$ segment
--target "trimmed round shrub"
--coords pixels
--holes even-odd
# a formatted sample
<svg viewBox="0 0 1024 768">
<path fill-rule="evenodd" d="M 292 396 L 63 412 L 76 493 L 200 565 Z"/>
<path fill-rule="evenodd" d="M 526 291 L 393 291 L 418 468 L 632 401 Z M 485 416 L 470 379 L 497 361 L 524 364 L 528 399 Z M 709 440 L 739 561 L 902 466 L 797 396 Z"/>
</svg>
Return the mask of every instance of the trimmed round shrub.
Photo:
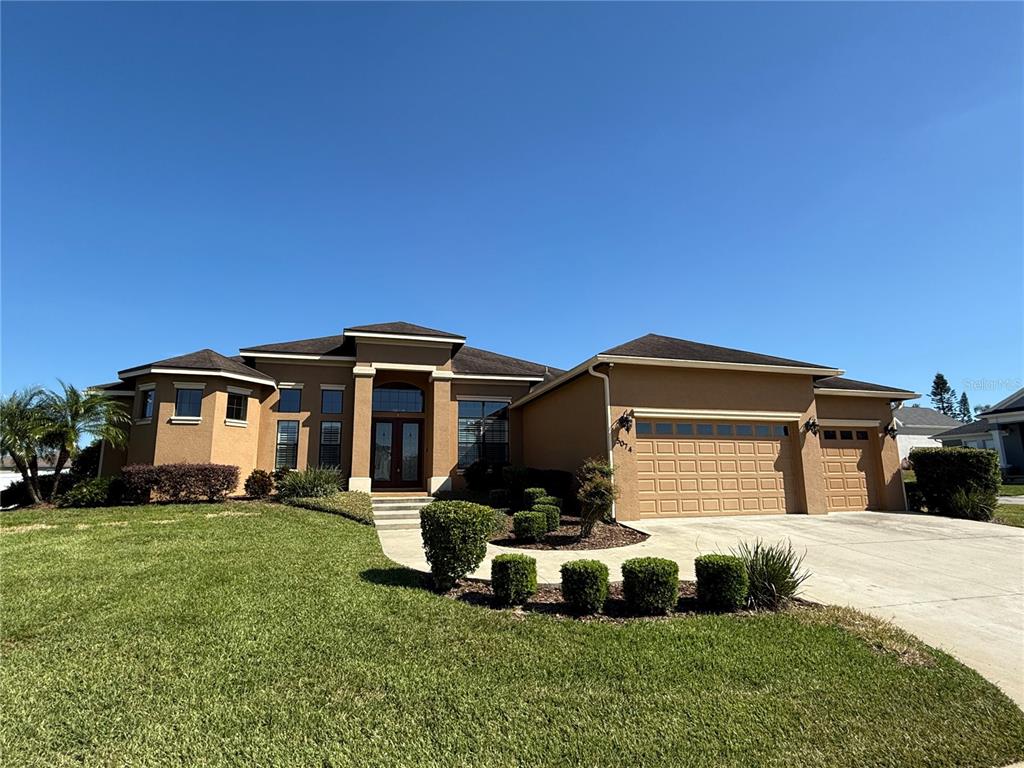
<svg viewBox="0 0 1024 768">
<path fill-rule="evenodd" d="M 558 506 L 547 504 L 536 504 L 532 511 L 545 514 L 546 530 L 550 532 L 557 530 L 560 525 L 560 510 Z"/>
<path fill-rule="evenodd" d="M 527 508 L 531 508 L 537 504 L 541 498 L 547 496 L 547 491 L 543 488 L 537 487 L 525 488 L 523 494 L 523 498 L 524 504 Z"/>
<path fill-rule="evenodd" d="M 630 559 L 624 562 L 622 568 L 624 597 L 630 610 L 638 614 L 662 614 L 676 607 L 679 593 L 679 572 L 677 563 L 668 559 L 652 557 Z"/>
<path fill-rule="evenodd" d="M 267 497 L 272 493 L 274 486 L 273 476 L 269 472 L 259 469 L 254 469 L 246 480 L 244 486 L 246 495 L 253 498 L 262 499 Z"/>
<path fill-rule="evenodd" d="M 596 560 L 581 559 L 564 563 L 561 568 L 561 588 L 563 599 L 574 613 L 583 614 L 591 614 L 600 611 L 607 599 L 608 591 L 609 571 L 605 564 Z"/>
<path fill-rule="evenodd" d="M 330 496 L 344 489 L 345 485 L 345 478 L 338 470 L 323 468 L 309 468 L 301 471 L 289 471 L 278 483 L 278 493 L 283 499 L 298 498 L 321 498 Z"/>
<path fill-rule="evenodd" d="M 81 481 L 56 499 L 57 507 L 72 507 L 77 508 L 109 506 L 113 502 L 112 491 L 115 487 L 111 478 L 102 477 Z"/>
<path fill-rule="evenodd" d="M 497 509 L 507 508 L 510 506 L 509 501 L 509 493 L 507 489 L 501 488 L 493 489 L 488 492 L 488 501 L 489 505 Z"/>
<path fill-rule="evenodd" d="M 545 513 L 536 510 L 516 512 L 513 516 L 513 531 L 516 538 L 528 542 L 536 541 L 544 536 L 548 530 L 547 517 Z"/>
<path fill-rule="evenodd" d="M 491 580 L 495 601 L 500 606 L 522 605 L 537 591 L 536 559 L 532 557 L 520 554 L 501 554 L 492 559 Z"/>
<path fill-rule="evenodd" d="M 556 496 L 546 495 L 537 500 L 536 505 L 552 505 L 558 507 L 561 511 L 562 505 L 562 500 Z"/>
<path fill-rule="evenodd" d="M 733 611 L 742 607 L 746 602 L 749 586 L 746 564 L 740 557 L 720 554 L 710 554 L 697 557 L 695 563 L 697 582 L 697 595 L 698 603 L 707 610 L 722 611 Z"/>
<path fill-rule="evenodd" d="M 485 557 L 487 540 L 495 532 L 495 512 L 490 507 L 465 501 L 433 501 L 421 509 L 420 513 L 422 537 L 427 560 L 430 565 L 435 587 L 441 591 L 448 591 L 464 576 L 478 567 Z"/>
</svg>

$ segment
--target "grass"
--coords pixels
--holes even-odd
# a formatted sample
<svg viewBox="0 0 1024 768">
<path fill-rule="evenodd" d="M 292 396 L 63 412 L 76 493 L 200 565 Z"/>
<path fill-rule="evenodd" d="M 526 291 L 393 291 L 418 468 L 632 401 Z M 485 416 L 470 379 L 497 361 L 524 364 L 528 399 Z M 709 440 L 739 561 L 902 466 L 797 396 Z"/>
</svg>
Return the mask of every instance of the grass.
<svg viewBox="0 0 1024 768">
<path fill-rule="evenodd" d="M 994 522 L 1017 527 L 1024 527 L 1024 505 L 1005 504 L 997 505 L 994 516 Z"/>
<path fill-rule="evenodd" d="M 1009 484 L 1003 483 L 999 490 L 999 496 L 1024 496 L 1024 484 L 1019 483 Z"/>
<path fill-rule="evenodd" d="M 342 518 L 274 504 L 229 504 L 5 513 L 0 516 L 3 596 L 0 745 L 5 764 L 18 766 L 198 764 L 373 766 L 667 765 L 676 766 L 997 766 L 1024 758 L 1024 714 L 978 674 L 908 636 L 888 634 L 860 616 L 795 613 L 733 616 L 702 616 L 622 625 L 554 619 L 472 607 L 425 591 L 418 576 L 383 557 L 374 530 Z"/>
<path fill-rule="evenodd" d="M 285 500 L 286 504 L 306 509 L 340 515 L 364 524 L 373 525 L 374 521 L 370 494 L 363 492 L 352 491 L 341 492 L 325 497 L 296 498 Z"/>
</svg>

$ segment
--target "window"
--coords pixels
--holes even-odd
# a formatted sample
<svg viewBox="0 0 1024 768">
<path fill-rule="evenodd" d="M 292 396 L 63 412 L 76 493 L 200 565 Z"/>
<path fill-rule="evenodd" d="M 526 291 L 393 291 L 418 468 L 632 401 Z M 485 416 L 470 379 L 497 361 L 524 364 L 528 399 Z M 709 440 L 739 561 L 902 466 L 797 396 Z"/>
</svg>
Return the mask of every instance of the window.
<svg viewBox="0 0 1024 768">
<path fill-rule="evenodd" d="M 853 440 L 853 434 L 852 430 L 840 430 L 840 440 Z"/>
<path fill-rule="evenodd" d="M 180 387 L 176 389 L 175 417 L 199 418 L 201 414 L 201 405 L 203 394 L 203 389 L 199 388 L 183 388 Z"/>
<path fill-rule="evenodd" d="M 656 434 L 661 435 L 671 435 L 673 432 L 673 425 L 669 423 L 657 423 L 655 426 L 655 430 Z"/>
<path fill-rule="evenodd" d="M 717 436 L 733 436 L 733 426 L 730 424 L 717 424 Z"/>
<path fill-rule="evenodd" d="M 463 469 L 478 460 L 500 463 L 508 461 L 508 403 L 501 401 L 476 401 L 460 400 L 458 404 L 459 408 L 458 431 L 458 466 Z"/>
<path fill-rule="evenodd" d="M 373 392 L 372 407 L 374 411 L 413 413 L 422 413 L 424 409 L 423 391 L 411 385 L 395 384 L 375 388 Z"/>
<path fill-rule="evenodd" d="M 297 469 L 299 422 L 296 420 L 278 420 L 277 425 L 277 438 L 275 464 L 275 469 Z"/>
<path fill-rule="evenodd" d="M 698 435 L 709 436 L 713 434 L 713 425 L 709 424 L 697 424 L 697 431 Z"/>
<path fill-rule="evenodd" d="M 753 427 L 750 425 L 736 425 L 736 434 L 738 437 L 743 436 L 750 437 L 748 436 L 753 436 Z"/>
<path fill-rule="evenodd" d="M 339 468 L 341 463 L 341 441 L 342 425 L 340 421 L 322 421 L 320 427 L 320 437 L 319 466 L 325 468 Z"/>
<path fill-rule="evenodd" d="M 652 434 L 652 424 L 648 422 L 637 422 L 637 435 L 648 435 Z"/>
<path fill-rule="evenodd" d="M 867 431 L 861 430 L 856 431 L 856 440 L 868 440 L 869 435 Z"/>
<path fill-rule="evenodd" d="M 278 412 L 296 413 L 300 411 L 302 390 L 299 388 L 281 388 L 279 392 L 279 400 L 277 408 Z"/>
<path fill-rule="evenodd" d="M 140 398 L 139 419 L 151 419 L 154 411 L 155 397 L 155 388 L 140 391 Z"/>
<path fill-rule="evenodd" d="M 689 423 L 676 423 L 676 434 L 680 435 L 689 436 L 693 434 L 693 425 Z"/>
<path fill-rule="evenodd" d="M 784 437 L 789 435 L 789 431 L 788 426 L 780 425 L 773 425 L 773 433 L 775 437 Z"/>
<path fill-rule="evenodd" d="M 228 393 L 226 419 L 238 421 L 246 421 L 248 396 L 240 393 L 230 392 Z"/>
<path fill-rule="evenodd" d="M 837 437 L 837 432 L 834 430 L 824 430 L 824 439 L 829 440 L 835 440 Z"/>
<path fill-rule="evenodd" d="M 339 414 L 343 412 L 343 401 L 344 389 L 326 388 L 321 390 L 321 412 L 324 414 Z"/>
<path fill-rule="evenodd" d="M 771 432 L 769 425 L 755 425 L 755 437 L 770 437 Z"/>
</svg>

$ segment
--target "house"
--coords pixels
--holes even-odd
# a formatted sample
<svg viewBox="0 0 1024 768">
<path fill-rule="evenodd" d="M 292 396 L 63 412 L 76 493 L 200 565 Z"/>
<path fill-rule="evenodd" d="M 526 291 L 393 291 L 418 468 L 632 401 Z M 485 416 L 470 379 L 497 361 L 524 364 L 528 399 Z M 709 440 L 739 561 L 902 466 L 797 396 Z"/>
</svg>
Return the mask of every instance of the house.
<svg viewBox="0 0 1024 768">
<path fill-rule="evenodd" d="M 914 406 L 898 408 L 894 413 L 898 430 L 897 443 L 901 460 L 907 458 L 911 449 L 921 447 L 940 447 L 941 443 L 933 437 L 937 434 L 962 425 L 961 421 L 945 415 L 932 408 Z"/>
<path fill-rule="evenodd" d="M 938 434 L 934 436 L 946 447 L 961 446 L 996 450 L 999 454 L 1000 464 L 1005 474 L 1015 476 L 1024 474 L 1024 387 L 991 408 L 979 414 L 978 420 Z"/>
<path fill-rule="evenodd" d="M 130 403 L 134 421 L 126 450 L 104 447 L 101 472 L 114 475 L 125 463 L 213 462 L 239 465 L 243 479 L 254 468 L 340 467 L 353 490 L 437 492 L 461 487 L 463 470 L 478 459 L 571 471 L 589 456 L 604 456 L 613 462 L 621 492 L 615 511 L 621 520 L 666 516 L 825 512 L 854 509 L 905 510 L 892 406 L 917 395 L 907 390 L 843 378 L 837 368 L 651 334 L 597 354 L 567 371 L 469 346 L 464 336 L 402 322 L 348 327 L 339 335 L 247 347 L 231 358 L 208 349 L 121 370 L 118 381 L 98 388 Z"/>
</svg>

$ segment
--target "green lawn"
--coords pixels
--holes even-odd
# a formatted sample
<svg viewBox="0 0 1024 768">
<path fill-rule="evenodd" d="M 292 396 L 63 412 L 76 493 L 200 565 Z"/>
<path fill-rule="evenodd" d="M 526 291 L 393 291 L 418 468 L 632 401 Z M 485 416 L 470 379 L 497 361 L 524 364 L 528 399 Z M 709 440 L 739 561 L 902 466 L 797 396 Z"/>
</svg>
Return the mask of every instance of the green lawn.
<svg viewBox="0 0 1024 768">
<path fill-rule="evenodd" d="M 1024 484 L 1015 483 L 1013 484 L 1002 484 L 999 491 L 999 496 L 1024 496 Z"/>
<path fill-rule="evenodd" d="M 1003 504 L 997 506 L 994 517 L 994 521 L 998 523 L 1019 527 L 1024 527 L 1024 505 L 1019 505 Z"/>
<path fill-rule="evenodd" d="M 704 616 L 624 625 L 529 617 L 461 604 L 420 589 L 418 577 L 383 558 L 373 529 L 340 517 L 268 503 L 6 513 L 0 516 L 3 600 L 0 747 L 4 765 L 152 765 L 156 764 L 370 766 L 656 765 L 677 766 L 997 766 L 1024 758 L 1024 715 L 983 678 L 941 653 L 911 644 L 934 663 L 910 666 L 820 615 Z"/>
</svg>

